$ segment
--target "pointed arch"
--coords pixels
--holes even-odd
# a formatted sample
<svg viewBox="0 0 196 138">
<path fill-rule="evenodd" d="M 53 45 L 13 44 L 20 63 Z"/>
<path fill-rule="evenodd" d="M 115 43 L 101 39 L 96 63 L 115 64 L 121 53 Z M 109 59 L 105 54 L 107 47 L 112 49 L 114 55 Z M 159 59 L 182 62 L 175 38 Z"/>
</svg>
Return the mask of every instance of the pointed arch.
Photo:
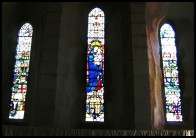
<svg viewBox="0 0 196 138">
<path fill-rule="evenodd" d="M 179 86 L 178 69 L 177 60 L 176 39 L 175 32 L 172 26 L 168 23 L 164 23 L 160 28 L 159 33 L 160 31 L 160 40 L 162 57 L 161 57 L 163 80 L 164 84 L 165 100 L 165 105 L 166 121 L 182 121 L 183 117 L 182 119 L 181 100 L 181 91 Z"/>
<path fill-rule="evenodd" d="M 26 97 L 27 89 L 27 85 L 29 69 L 30 61 L 31 45 L 32 41 L 33 29 L 32 25 L 29 23 L 25 23 L 20 29 L 18 33 L 18 43 L 16 47 L 16 51 L 15 62 L 14 71 L 13 84 L 11 90 L 11 97 L 9 115 L 9 119 L 24 119 L 25 107 Z"/>
<path fill-rule="evenodd" d="M 87 68 L 86 89 L 87 96 L 86 101 L 86 115 L 85 119 L 86 121 L 97 122 L 104 122 L 104 42 L 105 44 L 104 35 L 105 31 L 104 33 L 105 20 L 104 13 L 101 9 L 96 7 L 97 8 L 92 9 L 88 16 L 88 38 L 87 59 Z"/>
</svg>

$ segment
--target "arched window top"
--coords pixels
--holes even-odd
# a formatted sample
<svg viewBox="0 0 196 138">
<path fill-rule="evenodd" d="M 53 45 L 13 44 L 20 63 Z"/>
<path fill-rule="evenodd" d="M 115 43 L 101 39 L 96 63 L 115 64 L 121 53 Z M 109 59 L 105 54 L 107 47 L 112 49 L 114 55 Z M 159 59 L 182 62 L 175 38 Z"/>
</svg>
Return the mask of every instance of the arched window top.
<svg viewBox="0 0 196 138">
<path fill-rule="evenodd" d="M 166 23 L 162 25 L 160 29 L 160 35 L 162 36 L 159 36 L 163 38 L 164 37 L 175 37 L 175 33 L 171 25 L 167 23 Z"/>
<path fill-rule="evenodd" d="M 29 23 L 25 23 L 21 28 L 18 34 L 18 36 L 28 36 L 28 37 L 32 36 L 33 30 L 33 28 L 31 24 Z"/>
<path fill-rule="evenodd" d="M 99 8 L 95 8 L 91 10 L 89 14 L 88 21 L 88 44 L 90 44 L 93 42 L 91 41 L 99 40 L 99 41 L 103 46 L 105 42 L 104 41 L 104 25 L 105 21 L 103 20 L 105 20 L 104 16 L 104 12 Z"/>
<path fill-rule="evenodd" d="M 99 8 L 95 7 L 97 8 L 95 8 L 92 10 L 91 11 L 89 14 L 89 18 L 91 16 L 96 17 L 94 16 L 100 17 L 104 16 L 104 12 Z"/>
</svg>

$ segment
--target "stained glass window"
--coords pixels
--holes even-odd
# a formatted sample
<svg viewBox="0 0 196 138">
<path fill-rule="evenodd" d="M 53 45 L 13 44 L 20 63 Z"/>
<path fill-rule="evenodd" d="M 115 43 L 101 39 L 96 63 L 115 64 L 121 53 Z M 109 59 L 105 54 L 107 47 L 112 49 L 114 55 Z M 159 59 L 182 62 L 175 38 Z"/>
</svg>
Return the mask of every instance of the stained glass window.
<svg viewBox="0 0 196 138">
<path fill-rule="evenodd" d="M 12 93 L 11 94 L 10 108 L 9 113 L 9 119 L 22 119 L 24 118 L 25 106 L 27 89 L 27 85 L 29 69 L 30 58 L 31 46 L 33 29 L 31 25 L 29 23 L 25 23 L 21 28 L 18 33 L 18 43 L 16 49 L 16 54 L 15 58 L 16 62 L 15 63 L 14 70 L 13 85 L 11 89 Z"/>
<path fill-rule="evenodd" d="M 160 33 L 162 52 L 162 63 L 163 67 L 164 83 L 164 87 L 166 102 L 166 120 L 169 121 L 182 121 L 181 104 L 181 91 L 179 87 L 178 69 L 177 62 L 177 53 L 175 39 L 175 33 L 173 29 L 170 24 L 165 23 L 160 29 Z"/>
<path fill-rule="evenodd" d="M 103 11 L 99 8 L 95 8 L 89 13 L 88 20 L 88 38 L 87 59 L 87 68 L 86 89 L 87 97 L 86 102 L 86 121 L 97 122 L 104 122 L 104 15 Z"/>
</svg>

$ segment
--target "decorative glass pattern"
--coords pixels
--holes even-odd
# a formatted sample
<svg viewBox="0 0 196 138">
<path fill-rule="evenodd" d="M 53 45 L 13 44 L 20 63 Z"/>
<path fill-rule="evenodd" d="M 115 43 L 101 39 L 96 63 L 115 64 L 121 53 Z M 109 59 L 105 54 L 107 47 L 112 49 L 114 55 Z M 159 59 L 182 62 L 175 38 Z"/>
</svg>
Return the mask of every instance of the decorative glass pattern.
<svg viewBox="0 0 196 138">
<path fill-rule="evenodd" d="M 13 85 L 11 90 L 12 90 L 10 105 L 9 115 L 9 119 L 22 119 L 24 118 L 25 106 L 26 97 L 27 89 L 27 84 L 29 69 L 30 58 L 31 46 L 32 36 L 33 30 L 32 26 L 28 23 L 25 23 L 21 28 L 18 34 L 18 43 L 16 49 L 16 54 L 15 59 L 16 59 L 14 72 Z"/>
<path fill-rule="evenodd" d="M 102 10 L 98 8 L 94 8 L 89 14 L 88 19 L 88 39 L 87 60 L 87 69 L 86 90 L 87 94 L 86 105 L 86 121 L 97 122 L 104 122 L 104 14 Z"/>
<path fill-rule="evenodd" d="M 177 59 L 177 55 L 175 40 L 175 33 L 172 27 L 168 24 L 164 24 L 161 28 L 160 30 L 160 34 L 162 50 L 162 60 L 163 68 L 164 82 L 164 86 L 166 102 L 166 117 L 167 121 L 182 121 L 181 106 L 181 92 L 179 86 L 178 72 Z"/>
</svg>

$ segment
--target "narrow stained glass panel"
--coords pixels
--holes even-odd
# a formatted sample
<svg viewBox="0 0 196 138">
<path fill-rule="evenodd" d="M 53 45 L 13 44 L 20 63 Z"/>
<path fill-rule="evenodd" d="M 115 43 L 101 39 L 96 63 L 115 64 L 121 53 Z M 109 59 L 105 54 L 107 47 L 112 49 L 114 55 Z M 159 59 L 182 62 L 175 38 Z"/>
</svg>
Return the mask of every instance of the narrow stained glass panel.
<svg viewBox="0 0 196 138">
<path fill-rule="evenodd" d="M 86 90 L 87 96 L 86 103 L 86 121 L 97 122 L 104 122 L 104 14 L 102 10 L 98 8 L 94 8 L 89 14 L 88 19 L 88 38 L 87 59 L 87 69 Z"/>
<path fill-rule="evenodd" d="M 161 28 L 160 30 L 160 34 L 162 51 L 162 60 L 163 68 L 164 82 L 164 86 L 166 102 L 166 117 L 167 121 L 182 121 L 181 104 L 181 92 L 179 86 L 178 72 L 177 59 L 177 55 L 175 40 L 175 33 L 172 27 L 168 24 L 164 24 Z"/>
<path fill-rule="evenodd" d="M 29 69 L 30 58 L 31 46 L 33 29 L 31 25 L 29 23 L 25 23 L 21 28 L 18 34 L 18 43 L 16 49 L 16 54 L 15 58 L 16 60 L 13 73 L 14 71 L 13 85 L 11 91 L 12 91 L 11 96 L 10 106 L 9 115 L 9 119 L 23 119 L 24 117 L 25 109 L 25 105 L 27 89 L 27 84 Z"/>
</svg>

